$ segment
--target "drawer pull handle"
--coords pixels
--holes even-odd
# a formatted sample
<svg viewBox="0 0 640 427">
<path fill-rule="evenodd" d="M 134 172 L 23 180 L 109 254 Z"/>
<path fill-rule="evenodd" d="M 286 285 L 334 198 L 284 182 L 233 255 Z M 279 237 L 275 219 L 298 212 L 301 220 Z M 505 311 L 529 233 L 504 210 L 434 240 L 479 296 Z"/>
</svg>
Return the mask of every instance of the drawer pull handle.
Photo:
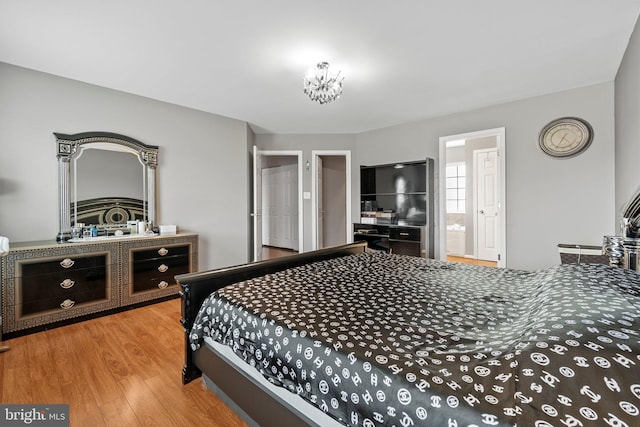
<svg viewBox="0 0 640 427">
<path fill-rule="evenodd" d="M 75 303 L 75 302 L 69 299 L 65 299 L 60 305 L 61 308 L 64 309 L 69 309 L 73 307 Z"/>
<path fill-rule="evenodd" d="M 163 247 L 158 250 L 158 254 L 161 256 L 163 256 L 167 255 L 169 251 L 167 251 L 169 250 Z"/>
<path fill-rule="evenodd" d="M 408 236 L 411 234 L 407 232 L 400 232 L 399 234 L 402 236 Z"/>
<path fill-rule="evenodd" d="M 169 267 L 163 264 L 158 267 L 158 271 L 160 271 L 162 273 L 166 272 L 169 268 Z"/>
<path fill-rule="evenodd" d="M 163 289 L 168 287 L 168 282 L 164 281 L 162 281 L 158 284 L 158 288 Z"/>
<path fill-rule="evenodd" d="M 64 268 L 69 268 L 74 265 L 75 262 L 71 259 L 70 258 L 66 258 L 60 262 L 60 265 Z"/>
<path fill-rule="evenodd" d="M 60 283 L 60 287 L 64 289 L 69 289 L 74 286 L 75 282 L 72 280 L 67 278 L 62 282 Z"/>
</svg>

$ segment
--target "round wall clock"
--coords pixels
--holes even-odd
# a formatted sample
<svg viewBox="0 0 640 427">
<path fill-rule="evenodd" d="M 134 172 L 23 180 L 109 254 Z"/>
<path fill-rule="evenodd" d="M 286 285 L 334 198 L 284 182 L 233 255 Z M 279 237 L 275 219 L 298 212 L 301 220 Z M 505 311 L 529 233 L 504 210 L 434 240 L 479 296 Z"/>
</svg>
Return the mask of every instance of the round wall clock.
<svg viewBox="0 0 640 427">
<path fill-rule="evenodd" d="M 588 148 L 593 139 L 593 130 L 590 124 L 586 121 L 582 119 L 574 117 L 564 117 L 552 121 L 545 126 L 541 131 L 539 137 L 539 147 L 547 154 L 554 157 L 570 157 L 579 154 Z"/>
</svg>

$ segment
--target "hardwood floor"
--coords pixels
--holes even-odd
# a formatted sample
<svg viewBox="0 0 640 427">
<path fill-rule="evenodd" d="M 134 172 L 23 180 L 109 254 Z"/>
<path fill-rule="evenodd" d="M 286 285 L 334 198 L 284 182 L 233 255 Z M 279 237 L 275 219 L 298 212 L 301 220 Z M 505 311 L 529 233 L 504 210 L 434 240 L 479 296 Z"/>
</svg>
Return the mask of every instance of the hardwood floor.
<svg viewBox="0 0 640 427">
<path fill-rule="evenodd" d="M 282 256 L 286 256 L 298 253 L 292 250 L 266 246 L 263 246 L 262 251 L 262 260 L 277 258 Z M 476 259 L 463 257 L 453 256 L 448 256 L 447 261 L 453 262 L 457 262 L 469 264 L 485 266 L 492 267 L 497 267 L 497 262 Z"/>
<path fill-rule="evenodd" d="M 184 334 L 180 323 L 180 299 L 164 302 L 5 341 L 11 348 L 8 352 L 0 353 L 0 402 L 7 404 L 70 404 L 70 426 L 188 426 L 205 425 L 230 427 L 247 425 L 221 401 L 204 387 L 200 378 L 184 386 L 181 381 L 183 359 Z"/>
<path fill-rule="evenodd" d="M 262 246 L 262 259 L 264 260 L 276 258 L 284 256 L 294 255 L 298 253 L 298 252 L 290 249 L 286 249 L 268 246 Z"/>
<path fill-rule="evenodd" d="M 497 262 L 491 261 L 482 260 L 470 258 L 453 256 L 448 256 L 447 261 L 453 262 L 457 262 L 476 265 L 492 267 L 497 267 Z"/>
</svg>

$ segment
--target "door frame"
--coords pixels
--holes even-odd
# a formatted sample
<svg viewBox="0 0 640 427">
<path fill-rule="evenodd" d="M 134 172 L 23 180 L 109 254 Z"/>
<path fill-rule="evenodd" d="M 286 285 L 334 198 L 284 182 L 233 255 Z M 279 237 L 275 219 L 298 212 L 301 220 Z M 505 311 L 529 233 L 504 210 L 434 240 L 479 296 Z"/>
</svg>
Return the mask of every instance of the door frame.
<svg viewBox="0 0 640 427">
<path fill-rule="evenodd" d="M 438 209 L 438 231 L 437 236 L 439 244 L 439 260 L 447 260 L 446 245 L 446 155 L 446 143 L 449 141 L 474 139 L 488 137 L 492 136 L 496 137 L 496 145 L 499 159 L 498 163 L 499 169 L 498 187 L 499 196 L 498 219 L 499 223 L 498 228 L 500 234 L 498 239 L 499 249 L 499 258 L 497 264 L 498 267 L 506 267 L 507 263 L 506 228 L 506 158 L 505 151 L 506 141 L 505 137 L 506 133 L 504 127 L 496 128 L 467 133 L 444 136 L 439 138 L 439 173 L 438 182 L 439 186 Z"/>
<path fill-rule="evenodd" d="M 311 156 L 312 158 L 311 164 L 312 172 L 312 189 L 311 236 L 311 244 L 312 250 L 318 249 L 318 215 L 317 211 L 318 199 L 318 182 L 319 172 L 317 166 L 319 157 L 326 156 L 345 156 L 345 186 L 346 192 L 345 215 L 346 221 L 345 228 L 346 242 L 350 244 L 353 240 L 353 236 L 351 232 L 352 211 L 351 180 L 351 150 L 312 150 Z"/>
<path fill-rule="evenodd" d="M 304 246 L 304 231 L 303 226 L 304 222 L 303 213 L 303 174 L 302 151 L 298 150 L 261 150 L 254 145 L 255 159 L 253 169 L 253 183 L 257 182 L 256 176 L 257 168 L 263 163 L 257 161 L 257 157 L 273 156 L 296 157 L 298 177 L 297 183 L 298 189 L 298 208 L 298 252 L 302 254 Z M 262 199 L 256 197 L 256 189 L 254 185 L 253 194 L 254 203 L 253 212 L 253 230 L 252 228 L 254 246 L 253 251 L 253 261 L 257 261 L 262 248 L 262 235 L 257 235 L 257 221 L 262 221 L 262 215 L 259 219 L 256 214 L 259 203 L 261 207 Z"/>
</svg>

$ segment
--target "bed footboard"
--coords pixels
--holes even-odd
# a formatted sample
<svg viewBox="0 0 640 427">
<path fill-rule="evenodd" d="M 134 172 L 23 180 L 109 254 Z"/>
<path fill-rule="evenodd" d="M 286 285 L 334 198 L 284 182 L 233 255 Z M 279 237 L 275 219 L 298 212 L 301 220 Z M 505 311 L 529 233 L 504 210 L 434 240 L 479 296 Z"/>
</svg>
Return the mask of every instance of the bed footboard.
<svg viewBox="0 0 640 427">
<path fill-rule="evenodd" d="M 182 371 L 183 385 L 201 376 L 202 370 L 194 363 L 193 353 L 189 344 L 189 334 L 200 307 L 209 294 L 227 285 L 313 262 L 364 252 L 367 248 L 366 241 L 350 244 L 342 245 L 279 258 L 230 267 L 201 272 L 177 275 L 176 279 L 180 287 L 180 294 L 182 305 L 180 322 L 184 328 L 185 338 L 185 363 Z"/>
</svg>

